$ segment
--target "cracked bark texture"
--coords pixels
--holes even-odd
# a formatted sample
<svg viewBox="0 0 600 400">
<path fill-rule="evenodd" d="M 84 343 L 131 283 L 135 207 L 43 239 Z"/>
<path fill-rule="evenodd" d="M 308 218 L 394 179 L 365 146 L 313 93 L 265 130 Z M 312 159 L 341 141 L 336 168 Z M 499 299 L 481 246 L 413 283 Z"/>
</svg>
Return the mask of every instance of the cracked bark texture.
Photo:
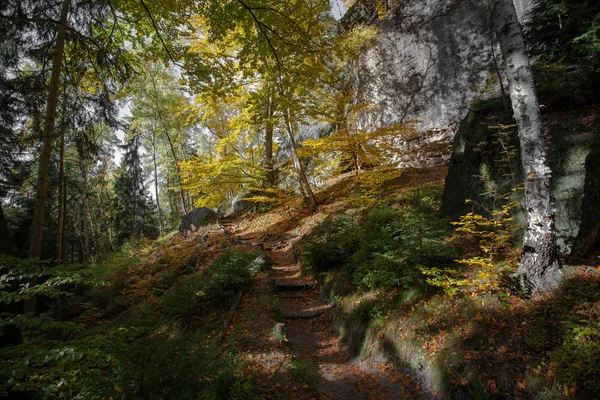
<svg viewBox="0 0 600 400">
<path fill-rule="evenodd" d="M 551 187 L 552 175 L 548 160 L 548 150 L 532 73 L 515 7 L 513 0 L 491 0 L 492 18 L 500 46 L 509 86 L 510 97 L 515 118 L 518 124 L 525 192 L 526 225 L 522 256 L 517 274 L 523 286 L 528 288 L 535 295 L 551 291 L 555 288 L 562 277 L 562 267 L 556 251 L 555 216 L 555 205 Z"/>
<path fill-rule="evenodd" d="M 70 5 L 70 0 L 63 0 L 53 58 L 51 78 L 49 84 L 46 113 L 39 167 L 37 190 L 37 194 L 34 207 L 34 212 L 32 224 L 32 233 L 30 247 L 30 258 L 35 258 L 40 257 L 42 250 L 43 231 L 46 208 L 45 209 L 46 202 L 50 165 L 55 125 L 56 111 L 58 100 L 62 67 L 63 53 L 65 45 L 67 26 L 67 21 Z"/>
</svg>

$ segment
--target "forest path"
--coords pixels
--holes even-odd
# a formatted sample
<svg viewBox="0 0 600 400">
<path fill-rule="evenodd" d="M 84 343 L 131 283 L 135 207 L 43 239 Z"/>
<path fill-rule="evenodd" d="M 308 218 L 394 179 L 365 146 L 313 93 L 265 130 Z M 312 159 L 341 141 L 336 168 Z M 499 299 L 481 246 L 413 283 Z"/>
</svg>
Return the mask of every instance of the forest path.
<svg viewBox="0 0 600 400">
<path fill-rule="evenodd" d="M 236 347 L 242 359 L 247 362 L 263 398 L 316 399 L 414 399 L 423 398 L 418 385 L 407 375 L 397 371 L 392 363 L 386 361 L 359 358 L 346 347 L 331 327 L 330 316 L 325 312 L 333 306 L 320 292 L 316 283 L 311 277 L 303 275 L 293 253 L 292 246 L 285 242 L 269 243 L 268 236 L 258 232 L 251 235 L 240 235 L 242 242 L 261 246 L 274 262 L 270 270 L 258 276 L 256 284 L 244 294 L 235 316 L 226 341 Z M 283 335 L 277 332 L 276 323 L 284 323 Z"/>
</svg>

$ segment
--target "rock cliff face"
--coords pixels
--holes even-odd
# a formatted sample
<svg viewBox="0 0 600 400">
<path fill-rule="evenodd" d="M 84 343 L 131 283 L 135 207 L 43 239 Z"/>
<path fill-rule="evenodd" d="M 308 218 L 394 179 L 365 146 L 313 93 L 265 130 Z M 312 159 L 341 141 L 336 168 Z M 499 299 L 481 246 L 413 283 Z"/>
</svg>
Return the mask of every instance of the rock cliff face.
<svg viewBox="0 0 600 400">
<path fill-rule="evenodd" d="M 364 52 L 353 69 L 353 83 L 357 101 L 373 104 L 372 110 L 364 115 L 361 122 L 363 129 L 387 126 L 412 120 L 420 121 L 416 126 L 423 134 L 418 140 L 403 145 L 412 153 L 412 164 L 414 164 L 414 150 L 432 143 L 451 143 L 459 121 L 463 119 L 473 102 L 499 96 L 500 90 L 500 81 L 496 66 L 502 65 L 492 32 L 487 1 L 469 0 L 386 0 L 386 16 L 381 20 L 374 0 L 362 0 L 350 9 L 341 21 L 344 30 L 360 24 L 367 24 L 379 27 L 379 34 L 373 45 Z M 445 164 L 449 161 L 450 147 L 438 147 L 436 154 L 423 155 L 416 164 Z M 520 0 L 518 6 L 522 13 L 529 7 L 530 0 Z"/>
<path fill-rule="evenodd" d="M 450 165 L 444 196 L 443 213 L 454 219 L 480 204 L 490 206 L 484 192 L 510 190 L 514 182 L 507 175 L 504 149 L 495 141 L 493 132 L 489 127 L 491 119 L 502 118 L 504 124 L 513 124 L 510 113 L 503 116 L 502 102 L 488 100 L 500 97 L 502 85 L 507 86 L 502 71 L 502 62 L 492 30 L 487 0 L 380 0 L 379 4 L 385 4 L 385 14 L 376 8 L 376 0 L 359 0 L 341 20 L 342 29 L 347 30 L 359 24 L 367 24 L 379 28 L 378 36 L 352 68 L 352 81 L 356 102 L 364 102 L 372 105 L 361 119 L 362 129 L 369 129 L 417 120 L 416 128 L 423 133 L 411 142 L 399 144 L 399 165 L 405 166 Z M 557 240 L 561 250 L 568 253 L 583 255 L 598 248 L 600 241 L 600 157 L 598 115 L 597 96 L 587 96 L 596 99 L 582 103 L 589 106 L 576 108 L 569 104 L 576 93 L 595 91 L 582 79 L 574 77 L 563 87 L 550 87 L 551 91 L 562 94 L 567 100 L 550 105 L 552 110 L 545 118 L 550 134 L 549 149 L 554 178 L 553 187 L 557 210 Z M 526 18 L 534 0 L 514 0 L 521 21 Z M 515 181 L 522 181 L 519 156 L 509 162 Z M 519 148 L 515 129 L 507 144 Z M 554 98 L 543 92 L 540 97 L 542 102 Z M 465 206 L 465 199 L 472 199 L 477 201 Z M 515 215 L 522 220 L 523 214 L 518 209 Z"/>
<path fill-rule="evenodd" d="M 553 174 L 553 191 L 556 202 L 556 216 L 557 244 L 562 252 L 583 256 L 591 251 L 597 251 L 600 226 L 600 143 L 599 138 L 600 126 L 598 106 L 590 106 L 575 110 L 550 112 L 543 118 L 548 129 L 550 164 Z M 497 130 L 490 127 L 499 124 L 511 124 L 510 115 L 506 114 L 498 101 L 488 101 L 472 108 L 462 122 L 456 136 L 443 196 L 442 213 L 454 220 L 470 211 L 486 215 L 488 210 L 501 207 L 502 203 L 496 195 L 496 205 L 492 193 L 511 193 L 511 188 L 523 180 L 520 166 L 519 145 L 516 128 L 512 128 L 501 144 L 498 139 Z M 525 222 L 522 208 L 516 208 L 513 214 L 519 223 Z M 512 198 L 524 204 L 523 191 L 514 192 Z M 515 149 L 513 157 L 506 157 L 511 148 Z M 466 199 L 475 200 L 466 204 Z"/>
</svg>

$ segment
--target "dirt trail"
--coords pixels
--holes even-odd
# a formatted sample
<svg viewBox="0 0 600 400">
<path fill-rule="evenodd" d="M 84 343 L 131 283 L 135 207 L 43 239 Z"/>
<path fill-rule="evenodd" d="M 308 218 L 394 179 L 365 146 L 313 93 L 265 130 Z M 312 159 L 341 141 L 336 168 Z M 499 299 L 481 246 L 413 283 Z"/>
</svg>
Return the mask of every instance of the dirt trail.
<svg viewBox="0 0 600 400">
<path fill-rule="evenodd" d="M 326 312 L 332 305 L 321 295 L 314 280 L 301 274 L 299 265 L 295 261 L 290 245 L 280 244 L 276 250 L 268 250 L 272 245 L 259 235 L 240 238 L 247 243 L 260 244 L 274 261 L 271 270 L 258 276 L 257 283 L 242 298 L 226 341 L 237 348 L 243 359 L 248 362 L 248 366 L 264 398 L 315 399 L 412 399 L 423 398 L 418 385 L 408 375 L 398 372 L 391 363 L 374 360 L 362 360 L 350 352 L 331 328 L 330 318 Z M 283 321 L 285 336 L 275 333 L 275 324 Z"/>
<path fill-rule="evenodd" d="M 322 295 L 316 287 L 316 282 L 300 274 L 300 267 L 295 263 L 290 251 L 279 250 L 267 252 L 275 262 L 271 272 L 277 283 L 281 281 L 307 284 L 307 289 L 294 293 L 299 293 L 299 297 L 288 297 L 288 291 L 278 291 L 281 307 L 281 313 L 284 318 L 287 338 L 297 357 L 315 369 L 319 377 L 319 391 L 322 398 L 327 399 L 394 399 L 421 398 L 417 386 L 406 374 L 398 373 L 392 364 L 374 360 L 361 360 L 351 353 L 343 344 L 331 327 L 329 316 L 324 313 L 311 318 L 286 319 L 285 315 L 309 315 L 313 313 L 327 310 L 331 305 Z"/>
</svg>

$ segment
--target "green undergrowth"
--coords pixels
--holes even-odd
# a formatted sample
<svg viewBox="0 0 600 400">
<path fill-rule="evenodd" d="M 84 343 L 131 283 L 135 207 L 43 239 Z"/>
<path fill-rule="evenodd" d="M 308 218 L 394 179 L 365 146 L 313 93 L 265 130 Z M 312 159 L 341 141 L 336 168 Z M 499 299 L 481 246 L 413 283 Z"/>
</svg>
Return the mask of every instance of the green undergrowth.
<svg viewBox="0 0 600 400">
<path fill-rule="evenodd" d="M 572 398 L 599 398 L 600 332 L 600 274 L 571 266 L 561 287 L 551 295 L 533 300 L 520 291 L 511 278 L 519 253 L 511 249 L 510 240 L 503 240 L 493 252 L 489 251 L 489 243 L 481 239 L 480 230 L 504 232 L 509 219 L 497 219 L 501 225 L 479 224 L 471 230 L 455 231 L 449 222 L 438 216 L 440 186 L 429 185 L 381 202 L 376 207 L 331 218 L 316 229 L 306 242 L 303 255 L 304 267 L 318 278 L 335 305 L 332 314 L 334 325 L 342 338 L 361 355 L 386 356 L 413 373 L 430 395 L 436 394 L 451 398 L 495 399 L 506 398 L 524 398 L 545 399 Z"/>
<path fill-rule="evenodd" d="M 442 269 L 455 267 L 453 260 L 457 254 L 450 240 L 452 232 L 449 222 L 438 215 L 437 208 L 442 188 L 438 185 L 426 185 L 420 188 L 403 193 L 388 203 L 384 202 L 358 213 L 347 214 L 328 219 L 317 228 L 305 243 L 303 260 L 306 266 L 315 274 L 326 274 L 333 270 L 338 270 L 357 287 L 363 289 L 387 289 L 418 286 L 424 283 L 422 269 L 434 268 Z"/>
<path fill-rule="evenodd" d="M 173 237 L 158 244 L 146 243 L 142 246 L 128 247 L 98 264 L 57 267 L 5 257 L 0 258 L 0 270 L 2 274 L 1 301 L 5 304 L 22 306 L 36 295 L 39 313 L 12 314 L 8 312 L 1 312 L 0 327 L 3 342 L 10 335 L 23 338 L 0 348 L 0 379 L 3 383 L 0 395 L 21 394 L 29 398 L 106 399 L 162 399 L 166 398 L 193 399 L 252 398 L 253 387 L 232 349 L 217 347 L 213 340 L 237 292 L 250 286 L 253 279 L 248 267 L 260 252 L 245 246 L 232 247 L 217 235 L 201 245 L 196 241 Z"/>
</svg>

